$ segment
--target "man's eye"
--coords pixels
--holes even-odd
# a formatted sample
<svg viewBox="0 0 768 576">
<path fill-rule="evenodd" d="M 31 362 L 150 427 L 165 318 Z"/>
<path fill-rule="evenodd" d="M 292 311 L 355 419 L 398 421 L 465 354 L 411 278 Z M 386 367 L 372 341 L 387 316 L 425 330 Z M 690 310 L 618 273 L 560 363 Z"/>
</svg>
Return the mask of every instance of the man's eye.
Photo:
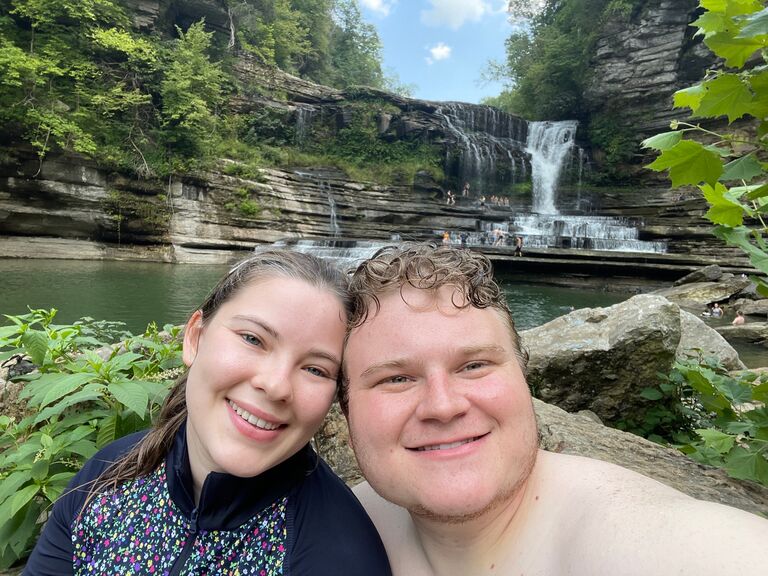
<svg viewBox="0 0 768 576">
<path fill-rule="evenodd" d="M 241 337 L 249 344 L 256 346 L 260 346 L 262 345 L 262 341 L 256 336 L 252 334 L 249 334 L 245 333 L 247 334 L 242 334 Z"/>
<path fill-rule="evenodd" d="M 478 361 L 474 361 L 469 363 L 465 365 L 463 369 L 466 371 L 470 371 L 475 370 L 482 368 L 486 366 L 486 363 Z"/>
<path fill-rule="evenodd" d="M 389 377 L 381 381 L 382 384 L 388 384 L 386 383 L 394 384 L 398 384 L 405 383 L 409 380 L 406 376 L 400 375 Z"/>
</svg>

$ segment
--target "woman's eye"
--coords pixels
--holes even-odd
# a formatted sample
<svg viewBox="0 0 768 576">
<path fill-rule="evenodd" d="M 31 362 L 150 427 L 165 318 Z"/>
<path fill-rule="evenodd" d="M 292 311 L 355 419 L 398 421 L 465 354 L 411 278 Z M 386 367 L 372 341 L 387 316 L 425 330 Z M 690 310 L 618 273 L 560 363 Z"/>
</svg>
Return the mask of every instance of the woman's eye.
<svg viewBox="0 0 768 576">
<path fill-rule="evenodd" d="M 328 378 L 330 377 L 328 373 L 324 370 L 317 367 L 316 367 L 311 366 L 306 368 L 307 371 L 312 374 L 319 377 Z"/>
<path fill-rule="evenodd" d="M 241 337 L 249 344 L 256 346 L 260 346 L 262 345 L 262 341 L 256 336 L 252 334 L 249 334 L 245 333 L 247 334 L 242 334 Z"/>
</svg>

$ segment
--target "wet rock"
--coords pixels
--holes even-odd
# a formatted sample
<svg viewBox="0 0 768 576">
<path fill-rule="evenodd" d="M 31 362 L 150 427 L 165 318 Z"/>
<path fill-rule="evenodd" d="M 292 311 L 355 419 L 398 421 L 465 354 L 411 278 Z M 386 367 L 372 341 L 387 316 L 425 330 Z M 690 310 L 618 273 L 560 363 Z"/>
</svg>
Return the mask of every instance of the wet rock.
<svg viewBox="0 0 768 576">
<path fill-rule="evenodd" d="M 677 286 L 699 282 L 715 282 L 719 280 L 724 273 L 719 265 L 711 265 L 695 271 L 681 278 L 674 282 L 673 286 Z"/>
</svg>

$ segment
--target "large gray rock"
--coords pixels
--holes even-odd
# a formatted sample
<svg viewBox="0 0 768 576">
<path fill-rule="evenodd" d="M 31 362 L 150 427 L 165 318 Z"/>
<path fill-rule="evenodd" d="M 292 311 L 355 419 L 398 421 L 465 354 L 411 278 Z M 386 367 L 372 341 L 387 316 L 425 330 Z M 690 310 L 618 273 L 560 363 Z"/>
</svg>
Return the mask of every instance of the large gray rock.
<svg viewBox="0 0 768 576">
<path fill-rule="evenodd" d="M 731 479 L 722 471 L 696 463 L 677 451 L 665 448 L 634 435 L 606 427 L 585 416 L 570 413 L 534 399 L 540 434 L 540 446 L 546 450 L 590 457 L 618 464 L 655 479 L 696 498 L 725 504 L 755 513 L 768 514 L 768 489 L 752 483 Z M 349 444 L 347 425 L 337 406 L 335 405 L 315 439 L 318 450 L 340 476 L 351 486 L 363 480 Z"/>
<path fill-rule="evenodd" d="M 718 265 L 711 265 L 695 271 L 681 278 L 674 282 L 674 286 L 698 282 L 717 282 L 723 275 L 722 268 Z"/>
<path fill-rule="evenodd" d="M 640 295 L 608 308 L 578 310 L 539 327 L 521 333 L 522 343 L 529 352 L 528 381 L 536 397 L 569 411 L 590 410 L 606 422 L 615 422 L 635 412 L 647 402 L 639 396 L 641 389 L 659 384 L 658 373 L 669 373 L 676 359 L 691 356 L 715 356 L 727 368 L 733 370 L 745 368 L 736 352 L 725 339 L 698 318 L 662 297 L 651 295 Z"/>
<path fill-rule="evenodd" d="M 726 301 L 752 283 L 748 279 L 735 276 L 726 280 L 715 282 L 694 282 L 654 291 L 653 294 L 662 296 L 679 305 L 697 310 L 703 310 L 709 303 Z"/>
<path fill-rule="evenodd" d="M 698 317 L 680 308 L 681 328 L 681 337 L 677 352 L 677 357 L 696 356 L 700 355 L 704 357 L 713 356 L 719 359 L 723 366 L 729 370 L 737 370 L 744 369 L 745 365 L 740 360 L 737 352 L 728 342 L 718 329 L 713 329 Z"/>
<path fill-rule="evenodd" d="M 521 334 L 522 343 L 529 352 L 528 381 L 536 397 L 572 412 L 584 409 L 592 410 L 604 421 L 617 421 L 634 412 L 644 402 L 639 395 L 641 389 L 658 384 L 657 372 L 668 373 L 676 357 L 681 337 L 681 324 L 679 307 L 663 298 L 649 295 L 639 295 L 619 304 L 606 308 L 578 310 Z"/>
<path fill-rule="evenodd" d="M 732 325 L 717 327 L 716 329 L 718 333 L 729 340 L 744 340 L 749 342 L 758 343 L 768 346 L 768 323 L 764 322 L 748 322 L 742 325 Z M 765 361 L 768 365 L 768 354 Z"/>
</svg>

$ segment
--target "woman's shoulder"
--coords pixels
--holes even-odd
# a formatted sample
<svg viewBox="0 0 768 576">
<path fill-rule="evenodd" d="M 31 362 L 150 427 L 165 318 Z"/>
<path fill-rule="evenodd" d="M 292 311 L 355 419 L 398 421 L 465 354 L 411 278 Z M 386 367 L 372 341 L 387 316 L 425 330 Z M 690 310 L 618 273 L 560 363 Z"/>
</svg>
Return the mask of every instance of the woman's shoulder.
<svg viewBox="0 0 768 576">
<path fill-rule="evenodd" d="M 294 492 L 294 542 L 295 560 L 301 559 L 302 566 L 308 562 L 307 566 L 324 566 L 327 572 L 310 571 L 305 573 L 315 575 L 344 573 L 352 575 L 381 576 L 390 574 L 386 553 L 378 533 L 366 512 L 351 490 L 322 459 L 318 458 L 318 464 Z M 304 574 L 302 567 L 294 565 L 294 574 Z"/>
</svg>

